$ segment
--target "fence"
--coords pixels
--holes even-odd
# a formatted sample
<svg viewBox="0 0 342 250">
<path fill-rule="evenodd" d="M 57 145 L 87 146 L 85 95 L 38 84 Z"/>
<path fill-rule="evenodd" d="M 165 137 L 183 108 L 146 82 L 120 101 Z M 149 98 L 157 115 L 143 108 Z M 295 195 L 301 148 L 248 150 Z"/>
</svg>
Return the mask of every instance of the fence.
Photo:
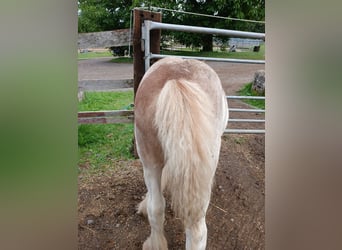
<svg viewBox="0 0 342 250">
<path fill-rule="evenodd" d="M 133 48 L 134 46 L 134 90 L 136 91 L 143 76 L 150 66 L 151 60 L 167 57 L 168 56 L 159 54 L 160 42 L 160 29 L 166 29 L 176 31 L 199 33 L 222 35 L 258 39 L 265 39 L 265 33 L 248 32 L 191 26 L 161 23 L 161 18 L 160 13 L 156 13 L 138 10 L 135 10 L 134 17 Z M 83 112 L 78 112 L 78 121 L 80 124 L 91 123 L 122 123 L 133 122 L 133 111 L 123 110 L 117 111 Z M 219 61 L 237 63 L 244 63 L 265 64 L 264 60 L 235 59 L 202 57 L 180 56 L 178 57 L 212 61 Z M 230 116 L 234 113 L 265 113 L 264 109 L 254 109 L 250 108 L 246 109 L 229 107 Z M 265 119 L 230 118 L 228 123 L 253 123 L 264 124 Z M 265 133 L 265 129 L 230 129 L 226 128 L 225 133 Z M 227 96 L 227 100 L 242 99 L 252 99 L 265 100 L 265 97 L 239 96 Z"/>
<path fill-rule="evenodd" d="M 148 20 L 145 20 L 142 26 L 142 36 L 144 47 L 144 57 L 145 73 L 149 68 L 151 59 L 157 59 L 161 58 L 168 57 L 168 55 L 163 55 L 155 53 L 151 53 L 151 42 L 150 31 L 158 29 L 164 29 L 168 30 L 186 32 L 219 35 L 250 38 L 257 39 L 265 40 L 265 34 L 263 33 L 248 32 L 232 30 L 221 29 L 192 26 L 171 24 L 156 22 Z M 203 60 L 210 61 L 218 61 L 238 63 L 244 63 L 265 64 L 265 60 L 232 59 L 222 58 L 203 57 L 183 56 L 178 56 L 183 58 Z M 226 129 L 225 132 L 228 133 L 265 133 L 265 129 Z M 263 123 L 266 121 L 263 119 L 229 119 L 228 123 L 232 122 L 235 123 Z M 249 109 L 233 108 L 229 108 L 229 113 L 237 112 L 260 113 L 265 113 L 265 110 L 259 109 Z M 227 100 L 238 99 L 244 99 L 265 100 L 265 97 L 239 96 L 227 96 Z"/>
</svg>

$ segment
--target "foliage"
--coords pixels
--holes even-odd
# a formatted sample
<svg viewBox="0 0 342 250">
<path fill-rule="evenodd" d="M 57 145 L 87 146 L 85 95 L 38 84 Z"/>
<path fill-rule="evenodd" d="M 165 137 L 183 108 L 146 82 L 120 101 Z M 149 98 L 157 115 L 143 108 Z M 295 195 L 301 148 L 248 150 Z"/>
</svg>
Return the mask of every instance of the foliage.
<svg viewBox="0 0 342 250">
<path fill-rule="evenodd" d="M 121 0 L 78 0 L 78 8 L 79 12 L 78 19 L 78 33 L 87 32 L 94 32 L 110 30 L 126 28 L 129 28 L 130 12 L 133 1 Z"/>
<path fill-rule="evenodd" d="M 180 10 L 203 14 L 254 20 L 264 20 L 264 0 L 253 1 L 249 0 L 235 1 L 236 0 L 224 1 L 225 0 L 217 1 L 182 0 L 184 1 L 178 1 Z M 178 13 L 163 17 L 163 21 L 166 22 L 188 25 L 193 25 L 207 27 L 217 28 L 260 32 L 264 32 L 264 25 L 253 23 L 244 22 L 213 18 L 213 17 L 191 15 L 187 14 Z M 188 33 L 172 32 L 176 40 L 188 46 L 197 47 L 203 47 L 203 51 L 212 51 L 212 47 L 213 35 L 199 34 Z M 227 41 L 228 37 L 217 36 L 216 38 L 223 41 Z"/>
<path fill-rule="evenodd" d="M 256 94 L 252 92 L 252 83 L 247 83 L 242 89 L 238 91 L 238 94 L 244 96 L 257 96 Z M 257 108 L 264 109 L 265 109 L 265 101 L 263 100 L 249 100 L 247 99 L 243 101 Z"/>
<path fill-rule="evenodd" d="M 198 13 L 203 14 L 254 20 L 264 20 L 265 16 L 265 0 L 219 0 L 215 1 L 201 0 L 174 0 L 170 1 L 150 0 L 135 0 L 131 1 L 115 0 L 80 0 L 78 5 L 79 9 L 79 32 L 89 32 L 128 28 L 130 23 L 130 12 L 135 7 L 145 7 L 149 8 L 151 6 L 168 9 Z M 213 18 L 163 10 L 162 22 L 189 25 L 230 29 L 259 32 L 264 32 L 264 24 L 253 23 L 231 20 Z M 203 47 L 203 51 L 212 51 L 212 44 L 213 36 L 209 35 L 188 33 L 163 31 L 163 35 L 168 35 L 172 34 L 178 42 L 185 44 L 190 47 Z M 227 41 L 228 37 L 216 37 L 223 41 Z"/>
<path fill-rule="evenodd" d="M 123 56 L 128 55 L 128 52 L 129 46 L 111 46 L 113 47 L 109 47 L 109 49 L 113 56 Z"/>
</svg>

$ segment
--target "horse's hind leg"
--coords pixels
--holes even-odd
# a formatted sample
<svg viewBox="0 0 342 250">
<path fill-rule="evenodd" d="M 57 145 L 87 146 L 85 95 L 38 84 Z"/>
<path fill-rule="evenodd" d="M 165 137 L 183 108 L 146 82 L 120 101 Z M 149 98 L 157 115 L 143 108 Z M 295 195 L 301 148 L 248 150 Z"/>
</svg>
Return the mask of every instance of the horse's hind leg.
<svg viewBox="0 0 342 250">
<path fill-rule="evenodd" d="M 205 219 L 205 215 L 209 205 L 210 201 L 210 196 L 206 203 L 202 209 L 205 211 L 204 216 L 197 221 L 193 221 L 190 226 L 185 228 L 186 234 L 186 250 L 205 250 L 207 241 L 207 228 Z M 214 165 L 217 166 L 219 157 L 219 153 L 221 145 L 221 139 L 219 135 L 218 135 L 213 146 L 213 154 L 212 158 L 213 162 Z M 213 176 L 214 174 L 216 169 L 216 166 L 213 170 Z M 202 208 L 197 208 L 200 209 Z"/>
<path fill-rule="evenodd" d="M 167 242 L 164 236 L 164 230 L 163 228 L 164 222 L 165 200 L 162 194 L 161 187 L 161 176 L 162 168 L 148 167 L 144 167 L 144 177 L 145 181 L 148 191 L 146 198 L 146 202 L 147 212 L 148 217 L 151 228 L 151 234 L 149 238 L 145 242 L 142 249 L 155 249 L 162 250 L 167 249 Z"/>
<path fill-rule="evenodd" d="M 159 144 L 153 131 L 141 133 L 137 125 L 136 127 L 135 132 L 137 150 L 141 161 L 143 165 L 144 179 L 147 189 L 146 198 L 140 203 L 138 212 L 147 213 L 148 218 L 151 229 L 150 237 L 144 242 L 143 249 L 148 250 L 167 250 L 167 242 L 164 235 L 165 205 L 165 200 L 162 194 L 161 185 L 161 179 L 164 161 Z"/>
<path fill-rule="evenodd" d="M 207 241 L 207 228 L 205 220 L 205 216 L 198 221 L 191 226 L 192 227 L 186 228 L 186 250 L 205 250 Z"/>
</svg>

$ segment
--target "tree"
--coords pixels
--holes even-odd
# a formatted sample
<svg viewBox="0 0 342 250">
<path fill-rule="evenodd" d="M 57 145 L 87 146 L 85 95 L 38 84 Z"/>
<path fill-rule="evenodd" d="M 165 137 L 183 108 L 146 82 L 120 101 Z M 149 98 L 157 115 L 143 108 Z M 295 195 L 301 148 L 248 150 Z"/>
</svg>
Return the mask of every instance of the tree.
<svg viewBox="0 0 342 250">
<path fill-rule="evenodd" d="M 264 0 L 238 0 L 240 1 L 232 0 L 222 0 L 214 1 L 206 0 L 185 0 L 181 1 L 178 1 L 180 9 L 187 12 L 193 12 L 203 14 L 226 17 L 231 17 L 243 19 L 260 20 L 264 20 Z M 188 14 L 177 14 L 178 17 L 171 20 L 167 20 L 164 17 L 164 22 L 170 22 L 182 24 L 216 28 L 260 32 L 264 32 L 264 25 L 253 23 L 223 19 L 213 18 L 205 16 L 200 16 Z M 212 51 L 212 47 L 213 35 L 186 33 L 173 33 L 177 40 L 189 46 L 200 47 L 202 46 L 203 51 Z M 218 37 L 219 40 L 227 41 L 229 37 Z"/>
<path fill-rule="evenodd" d="M 156 6 L 186 12 L 190 12 L 209 15 L 255 20 L 264 20 L 265 14 L 264 0 L 191 0 L 176 0 L 172 1 L 134 1 L 146 6 Z M 240 21 L 214 18 L 206 16 L 187 14 L 189 13 L 163 11 L 163 22 L 170 23 L 217 28 L 238 30 L 260 32 L 264 32 L 264 24 Z M 164 34 L 172 34 L 177 41 L 189 47 L 202 47 L 203 51 L 212 51 L 213 47 L 212 48 L 213 35 L 175 32 L 164 32 Z M 227 41 L 228 37 L 219 36 L 215 38 L 222 41 Z"/>
<path fill-rule="evenodd" d="M 131 1 L 119 0 L 79 0 L 79 32 L 88 32 L 95 31 L 110 30 L 129 27 L 130 19 L 130 11 L 135 7 L 149 7 L 151 6 L 176 10 L 203 14 L 254 20 L 264 20 L 265 15 L 264 0 L 173 0 L 169 1 L 151 0 L 135 0 Z M 241 30 L 245 31 L 264 32 L 264 25 L 262 24 L 214 18 L 178 12 L 163 11 L 163 22 L 187 25 L 192 25 L 217 28 Z M 176 40 L 188 46 L 197 47 L 202 47 L 204 51 L 212 51 L 212 46 L 213 36 L 209 35 L 188 33 L 172 32 L 163 32 L 163 34 L 172 34 Z M 227 41 L 228 37 L 215 37 L 222 41 Z"/>
<path fill-rule="evenodd" d="M 87 32 L 93 32 L 120 29 L 129 27 L 130 11 L 132 5 L 132 1 L 121 0 L 78 0 L 78 8 L 79 12 L 78 17 L 78 33 Z"/>
</svg>

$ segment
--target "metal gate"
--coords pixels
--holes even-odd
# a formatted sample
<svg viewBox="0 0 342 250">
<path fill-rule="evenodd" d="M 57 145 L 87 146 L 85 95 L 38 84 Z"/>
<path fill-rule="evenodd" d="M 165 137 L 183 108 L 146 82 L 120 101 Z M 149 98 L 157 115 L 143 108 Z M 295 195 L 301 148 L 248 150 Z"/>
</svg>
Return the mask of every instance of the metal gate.
<svg viewBox="0 0 342 250">
<path fill-rule="evenodd" d="M 238 37 L 250 38 L 255 39 L 265 39 L 265 34 L 263 33 L 247 32 L 241 31 L 210 28 L 193 26 L 170 24 L 145 20 L 141 27 L 142 43 L 142 48 L 144 52 L 145 72 L 149 69 L 151 59 L 158 59 L 170 56 L 168 55 L 164 55 L 151 53 L 150 48 L 150 31 L 157 29 L 163 29 L 167 30 L 187 32 L 208 34 L 229 36 Z M 220 58 L 205 57 L 183 56 L 175 56 L 188 59 L 194 59 L 212 61 L 217 61 L 237 63 L 256 64 L 265 64 L 265 60 L 234 59 Z M 265 133 L 265 129 L 230 129 L 226 128 L 225 133 L 242 133 L 246 134 L 251 133 Z M 265 119 L 246 119 L 248 118 L 238 119 L 230 118 L 227 123 L 261 123 L 265 124 Z M 265 113 L 265 110 L 261 109 L 256 109 L 250 108 L 246 109 L 236 108 L 229 108 L 229 112 L 259 113 Z M 239 99 L 243 99 L 264 100 L 265 102 L 265 97 L 255 96 L 227 96 L 227 100 Z"/>
</svg>

